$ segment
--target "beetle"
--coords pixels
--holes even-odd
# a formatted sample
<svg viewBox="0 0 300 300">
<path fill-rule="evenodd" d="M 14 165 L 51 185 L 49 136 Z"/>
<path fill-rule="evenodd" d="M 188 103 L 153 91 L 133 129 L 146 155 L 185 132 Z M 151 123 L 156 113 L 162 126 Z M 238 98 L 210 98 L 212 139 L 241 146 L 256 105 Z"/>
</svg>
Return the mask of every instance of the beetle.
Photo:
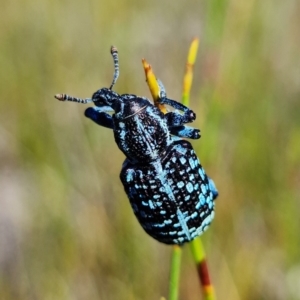
<svg viewBox="0 0 300 300">
<path fill-rule="evenodd" d="M 111 52 L 114 62 L 114 76 L 110 88 L 101 88 L 94 93 L 91 98 L 83 99 L 74 97 L 64 94 L 58 94 L 54 97 L 61 101 L 72 101 L 82 103 L 94 103 L 95 107 L 86 108 L 85 115 L 97 124 L 113 130 L 115 141 L 120 150 L 124 153 L 126 157 L 120 174 L 120 178 L 133 210 L 140 224 L 149 235 L 160 242 L 167 244 L 183 244 L 192 240 L 203 233 L 209 226 L 214 216 L 214 201 L 218 195 L 214 182 L 206 174 L 190 143 L 182 138 L 200 139 L 200 130 L 184 125 L 195 120 L 196 116 L 192 110 L 177 101 L 168 98 L 163 85 L 159 81 L 160 93 L 159 103 L 170 106 L 176 110 L 164 114 L 146 98 L 131 94 L 125 94 L 121 95 L 112 90 L 119 75 L 118 52 L 116 47 L 112 47 Z"/>
</svg>

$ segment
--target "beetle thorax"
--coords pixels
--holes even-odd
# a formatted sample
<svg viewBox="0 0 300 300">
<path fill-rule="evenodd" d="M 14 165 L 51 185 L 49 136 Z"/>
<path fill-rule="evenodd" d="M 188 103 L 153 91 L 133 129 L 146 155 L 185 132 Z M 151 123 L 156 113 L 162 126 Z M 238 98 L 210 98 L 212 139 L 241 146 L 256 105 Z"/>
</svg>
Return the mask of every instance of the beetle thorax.
<svg viewBox="0 0 300 300">
<path fill-rule="evenodd" d="M 121 151 L 123 152 L 130 161 L 135 162 L 144 163 L 155 160 L 163 156 L 167 148 L 171 143 L 171 138 L 164 115 L 154 106 L 148 103 L 147 105 L 133 108 L 127 115 L 125 118 L 121 119 L 114 115 L 114 133 L 116 142 Z"/>
</svg>

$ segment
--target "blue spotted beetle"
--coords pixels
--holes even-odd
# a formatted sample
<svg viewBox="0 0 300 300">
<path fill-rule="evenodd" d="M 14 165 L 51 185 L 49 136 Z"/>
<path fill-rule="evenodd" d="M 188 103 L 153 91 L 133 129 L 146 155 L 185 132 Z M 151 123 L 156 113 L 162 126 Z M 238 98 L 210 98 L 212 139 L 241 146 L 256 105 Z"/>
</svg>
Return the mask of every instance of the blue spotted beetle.
<svg viewBox="0 0 300 300">
<path fill-rule="evenodd" d="M 84 115 L 101 126 L 113 129 L 115 140 L 119 148 L 126 156 L 120 175 L 125 191 L 128 196 L 133 210 L 141 225 L 148 234 L 160 242 L 167 244 L 182 244 L 192 240 L 203 232 L 210 224 L 214 216 L 214 201 L 218 194 L 213 181 L 207 176 L 190 143 L 180 138 L 189 138 L 196 139 L 200 138 L 200 131 L 184 124 L 194 121 L 196 117 L 195 113 L 185 106 L 173 100 L 167 98 L 162 84 L 160 83 L 161 89 L 159 103 L 172 106 L 176 110 L 164 114 L 146 98 L 130 94 L 121 95 L 111 90 L 119 75 L 118 54 L 116 47 L 112 47 L 111 51 L 114 61 L 115 69 L 113 81 L 110 88 L 101 88 L 93 94 L 92 98 L 82 99 L 63 94 L 58 94 L 54 97 L 62 101 L 73 101 L 81 103 L 94 103 L 96 107 L 87 108 Z M 107 112 L 115 112 L 111 115 Z M 178 110 L 184 112 L 179 114 Z"/>
</svg>

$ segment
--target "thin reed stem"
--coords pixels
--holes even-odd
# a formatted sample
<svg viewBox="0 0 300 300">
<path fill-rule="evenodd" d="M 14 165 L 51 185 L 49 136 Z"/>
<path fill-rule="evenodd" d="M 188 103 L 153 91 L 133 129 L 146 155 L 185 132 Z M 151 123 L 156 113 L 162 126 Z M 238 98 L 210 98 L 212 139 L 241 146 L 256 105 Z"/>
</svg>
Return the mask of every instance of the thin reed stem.
<svg viewBox="0 0 300 300">
<path fill-rule="evenodd" d="M 180 268 L 181 264 L 182 248 L 178 245 L 174 245 L 172 250 L 171 265 L 170 273 L 169 286 L 169 300 L 178 300 L 179 290 Z"/>
</svg>

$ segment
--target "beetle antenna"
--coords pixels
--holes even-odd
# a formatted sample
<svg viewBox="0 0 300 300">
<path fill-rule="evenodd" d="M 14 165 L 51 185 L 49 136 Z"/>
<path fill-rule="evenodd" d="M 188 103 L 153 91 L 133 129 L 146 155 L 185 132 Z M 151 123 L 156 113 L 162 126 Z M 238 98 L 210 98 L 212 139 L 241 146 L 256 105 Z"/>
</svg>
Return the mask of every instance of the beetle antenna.
<svg viewBox="0 0 300 300">
<path fill-rule="evenodd" d="M 111 49 L 111 53 L 113 57 L 114 65 L 114 74 L 112 83 L 109 89 L 111 90 L 116 82 L 119 76 L 119 64 L 118 51 L 116 47 L 114 46 L 112 46 Z"/>
<path fill-rule="evenodd" d="M 70 101 L 84 104 L 89 103 L 94 101 L 90 98 L 88 98 L 84 99 L 75 97 L 65 94 L 56 94 L 54 97 L 60 101 Z"/>
</svg>

